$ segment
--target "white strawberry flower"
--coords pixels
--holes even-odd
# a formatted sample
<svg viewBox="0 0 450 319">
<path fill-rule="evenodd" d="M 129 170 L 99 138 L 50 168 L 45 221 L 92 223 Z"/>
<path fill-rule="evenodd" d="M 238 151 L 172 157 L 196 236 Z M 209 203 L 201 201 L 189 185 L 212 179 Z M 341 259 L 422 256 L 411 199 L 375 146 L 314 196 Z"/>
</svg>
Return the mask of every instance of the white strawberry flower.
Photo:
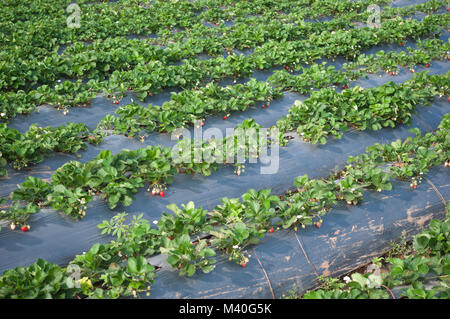
<svg viewBox="0 0 450 319">
<path fill-rule="evenodd" d="M 157 219 L 156 221 L 155 219 L 153 222 L 154 225 L 157 225 L 158 223 Z"/>
<path fill-rule="evenodd" d="M 352 279 L 348 276 L 346 276 L 342 279 L 347 283 L 349 283 L 351 280 Z"/>
</svg>

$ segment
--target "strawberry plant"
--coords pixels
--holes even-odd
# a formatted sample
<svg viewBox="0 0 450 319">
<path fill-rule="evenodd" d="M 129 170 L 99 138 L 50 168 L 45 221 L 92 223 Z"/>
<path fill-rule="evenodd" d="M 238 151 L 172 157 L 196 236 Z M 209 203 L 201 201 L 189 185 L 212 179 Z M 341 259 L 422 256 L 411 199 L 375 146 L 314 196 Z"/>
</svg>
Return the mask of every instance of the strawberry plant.
<svg viewBox="0 0 450 319">
<path fill-rule="evenodd" d="M 215 251 L 208 247 L 207 241 L 199 239 L 195 242 L 191 242 L 191 238 L 186 234 L 183 234 L 171 240 L 167 238 L 164 239 L 161 248 L 161 253 L 170 255 L 169 256 L 166 261 L 173 267 L 179 270 L 180 275 L 186 275 L 190 276 L 194 275 L 197 270 L 202 270 L 205 274 L 211 271 L 216 267 L 214 266 L 215 260 L 207 257 L 215 256 Z"/>
<path fill-rule="evenodd" d="M 27 267 L 18 267 L 14 269 L 5 271 L 0 278 L 0 298 L 23 299 L 36 299 L 53 298 L 58 299 L 73 298 L 80 290 L 70 285 L 70 277 L 64 270 L 55 264 L 49 263 L 43 259 L 39 259 L 34 263 Z"/>
</svg>

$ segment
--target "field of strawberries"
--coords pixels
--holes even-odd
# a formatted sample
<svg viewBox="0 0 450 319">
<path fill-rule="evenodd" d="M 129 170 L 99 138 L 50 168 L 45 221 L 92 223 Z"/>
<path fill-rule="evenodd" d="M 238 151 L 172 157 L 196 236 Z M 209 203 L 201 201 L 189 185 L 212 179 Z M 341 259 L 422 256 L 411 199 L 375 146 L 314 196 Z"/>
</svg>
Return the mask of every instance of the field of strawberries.
<svg viewBox="0 0 450 319">
<path fill-rule="evenodd" d="M 0 298 L 94 298 L 281 298 L 294 285 L 293 297 L 307 299 L 328 298 L 445 298 L 450 298 L 450 149 L 450 87 L 449 0 L 412 1 L 398 0 L 41 0 L 2 0 L 0 10 Z M 399 256 L 388 252 L 401 237 L 408 241 L 409 251 Z M 364 265 L 373 271 L 353 272 Z"/>
</svg>

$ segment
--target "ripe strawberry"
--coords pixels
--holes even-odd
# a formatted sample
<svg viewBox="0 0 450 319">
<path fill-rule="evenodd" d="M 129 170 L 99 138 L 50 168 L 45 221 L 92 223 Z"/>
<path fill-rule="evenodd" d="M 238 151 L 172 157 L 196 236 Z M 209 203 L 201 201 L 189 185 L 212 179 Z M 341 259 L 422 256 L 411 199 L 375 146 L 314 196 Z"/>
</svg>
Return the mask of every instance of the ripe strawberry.
<svg viewBox="0 0 450 319">
<path fill-rule="evenodd" d="M 413 73 L 414 73 L 414 69 L 410 69 L 410 72 Z"/>
<path fill-rule="evenodd" d="M 427 68 L 431 65 L 429 63 L 424 66 Z"/>
<path fill-rule="evenodd" d="M 271 233 L 275 232 L 274 231 L 274 228 L 273 227 L 268 231 Z"/>
<path fill-rule="evenodd" d="M 390 76 L 393 76 L 393 72 L 391 71 L 389 72 Z"/>
<path fill-rule="evenodd" d="M 345 84 L 343 87 L 343 89 L 346 89 L 347 88 Z"/>
<path fill-rule="evenodd" d="M 245 268 L 247 265 L 247 263 L 245 262 L 241 264 L 241 267 Z"/>
<path fill-rule="evenodd" d="M 417 185 L 415 183 L 413 186 L 413 189 L 417 189 Z"/>
<path fill-rule="evenodd" d="M 29 231 L 30 227 L 28 226 L 22 226 L 21 229 L 22 232 L 26 232 Z"/>
<path fill-rule="evenodd" d="M 289 67 L 287 66 L 284 68 L 287 70 L 289 70 Z"/>
<path fill-rule="evenodd" d="M 263 110 L 265 107 L 265 105 L 262 105 Z"/>
<path fill-rule="evenodd" d="M 227 116 L 225 116 L 224 115 L 223 120 L 226 120 L 227 118 Z"/>
<path fill-rule="evenodd" d="M 219 23 L 217 21 L 216 26 L 219 26 Z"/>
<path fill-rule="evenodd" d="M 153 95 L 150 91 L 148 95 L 150 96 L 154 96 Z"/>
<path fill-rule="evenodd" d="M 173 237 L 171 236 L 168 237 L 170 238 L 168 239 L 173 240 Z"/>
<path fill-rule="evenodd" d="M 85 108 L 88 106 L 85 104 L 82 106 Z"/>
<path fill-rule="evenodd" d="M 201 126 L 204 126 L 205 125 L 205 121 L 203 120 L 202 119 Z"/>
<path fill-rule="evenodd" d="M 315 225 L 318 229 L 319 228 L 322 226 L 322 222 L 319 221 L 315 223 Z"/>
<path fill-rule="evenodd" d="M 113 102 L 116 104 L 119 104 L 119 102 L 117 101 Z"/>
<path fill-rule="evenodd" d="M 165 195 L 164 191 L 161 191 L 160 194 L 161 197 L 164 197 Z"/>
<path fill-rule="evenodd" d="M 450 97 L 448 97 L 448 102 L 450 102 Z"/>
</svg>

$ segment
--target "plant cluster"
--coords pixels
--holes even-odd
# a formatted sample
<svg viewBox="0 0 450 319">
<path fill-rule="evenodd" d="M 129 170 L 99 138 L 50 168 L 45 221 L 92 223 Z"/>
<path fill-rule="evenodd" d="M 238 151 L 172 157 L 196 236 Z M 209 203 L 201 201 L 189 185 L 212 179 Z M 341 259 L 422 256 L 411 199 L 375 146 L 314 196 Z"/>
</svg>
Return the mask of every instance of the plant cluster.
<svg viewBox="0 0 450 319">
<path fill-rule="evenodd" d="M 120 116 L 108 115 L 98 123 L 98 129 L 112 129 L 115 133 L 124 134 L 132 136 L 139 136 L 143 128 L 147 132 L 157 131 L 162 132 L 171 132 L 176 129 L 194 125 L 198 121 L 204 121 L 205 117 L 214 114 L 227 114 L 234 111 L 244 111 L 249 107 L 257 102 L 267 102 L 268 105 L 272 100 L 282 96 L 281 90 L 271 87 L 268 83 L 257 81 L 253 79 L 244 84 L 229 85 L 222 87 L 214 83 L 210 83 L 203 87 L 172 94 L 171 100 L 160 106 L 151 105 L 145 106 L 134 103 L 121 107 L 115 112 Z"/>
<path fill-rule="evenodd" d="M 97 133 L 92 133 L 83 123 L 71 123 L 57 127 L 49 127 L 43 128 L 35 125 L 31 125 L 28 131 L 22 134 L 15 129 L 7 127 L 6 123 L 0 123 L 0 151 L 1 157 L 4 161 L 5 166 L 7 162 L 12 163 L 13 167 L 19 170 L 33 164 L 41 162 L 50 152 L 56 152 L 75 153 L 81 149 L 87 149 L 86 142 L 96 144 L 100 143 L 102 139 L 102 135 Z M 4 170 L 2 175 L 0 171 L 0 176 L 6 175 Z"/>
<path fill-rule="evenodd" d="M 384 127 L 394 127 L 399 124 L 410 123 L 412 115 L 417 105 L 427 105 L 438 95 L 446 95 L 449 91 L 449 73 L 441 75 L 429 75 L 425 72 L 414 74 L 413 78 L 401 84 L 397 84 L 391 81 L 383 85 L 368 89 L 357 86 L 352 88 L 344 89 L 341 93 L 329 88 L 324 88 L 319 91 L 312 92 L 310 97 L 303 102 L 297 100 L 289 112 L 289 114 L 279 120 L 276 125 L 282 131 L 296 130 L 303 139 L 311 142 L 325 144 L 329 134 L 341 139 L 344 132 L 350 127 L 360 130 L 370 129 L 378 130 Z"/>
</svg>

